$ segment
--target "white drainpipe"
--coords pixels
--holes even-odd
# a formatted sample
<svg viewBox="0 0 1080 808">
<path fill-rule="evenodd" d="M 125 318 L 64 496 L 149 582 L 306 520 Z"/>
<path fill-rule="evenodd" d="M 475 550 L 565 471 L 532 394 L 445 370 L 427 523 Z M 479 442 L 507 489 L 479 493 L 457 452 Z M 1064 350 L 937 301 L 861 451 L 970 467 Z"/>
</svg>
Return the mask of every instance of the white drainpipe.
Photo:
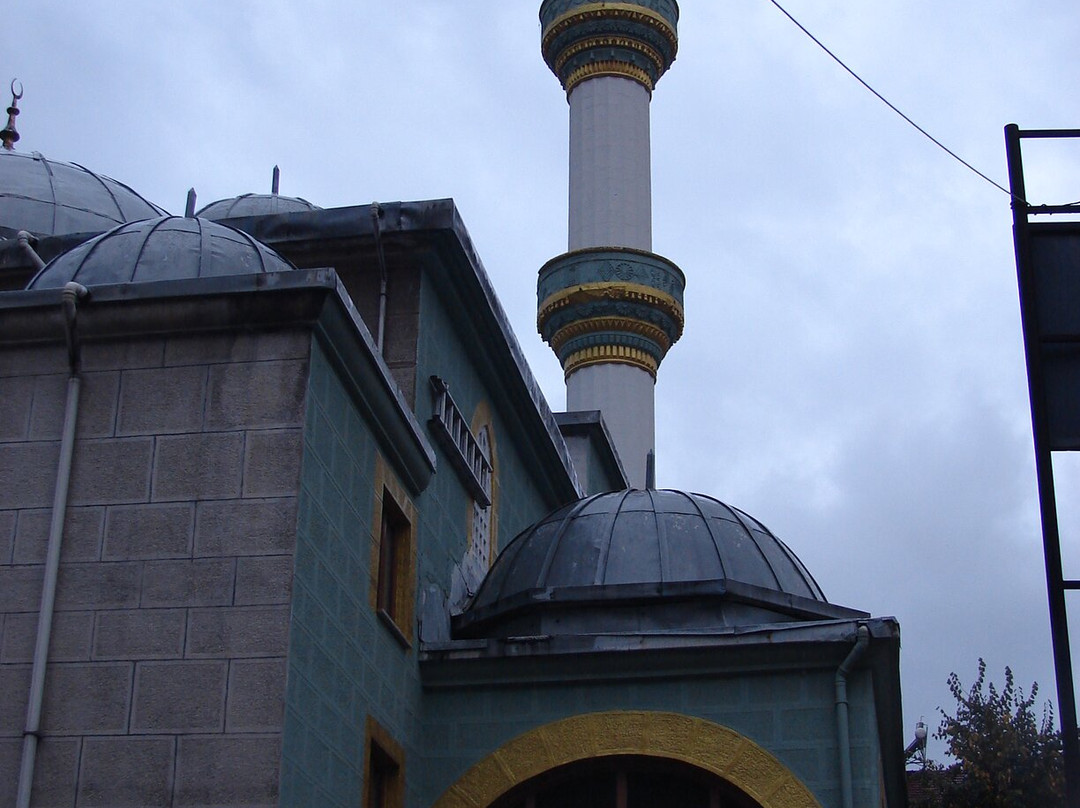
<svg viewBox="0 0 1080 808">
<path fill-rule="evenodd" d="M 79 403 L 81 380 L 79 373 L 79 347 L 76 329 L 77 306 L 79 298 L 87 296 L 87 288 L 70 281 L 63 289 L 62 298 L 70 371 L 67 388 L 67 396 L 50 527 L 28 704 L 17 796 L 16 808 L 29 808 L 44 696 L 44 685 L 56 590 L 56 586 L 67 504 Z"/>
<path fill-rule="evenodd" d="M 870 639 L 868 627 L 860 624 L 857 633 L 857 639 L 853 647 L 839 667 L 835 677 L 835 705 L 838 745 L 839 750 L 842 804 L 843 808 L 853 808 L 853 794 L 851 752 L 849 732 L 847 687 L 847 676 L 865 651 Z"/>
</svg>

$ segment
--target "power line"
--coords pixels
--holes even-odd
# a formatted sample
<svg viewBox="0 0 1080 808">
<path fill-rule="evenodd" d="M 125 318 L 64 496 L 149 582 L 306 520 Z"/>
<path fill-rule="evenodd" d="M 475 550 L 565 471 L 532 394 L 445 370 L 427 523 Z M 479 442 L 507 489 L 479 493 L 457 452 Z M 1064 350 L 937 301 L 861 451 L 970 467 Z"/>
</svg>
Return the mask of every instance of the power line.
<svg viewBox="0 0 1080 808">
<path fill-rule="evenodd" d="M 835 54 L 796 19 L 776 0 L 768 0 L 806 35 L 847 72 L 875 96 L 910 125 L 946 153 L 981 178 L 1006 194 L 1013 197 L 1011 192 L 966 161 L 920 126 L 872 87 L 848 66 Z"/>
</svg>

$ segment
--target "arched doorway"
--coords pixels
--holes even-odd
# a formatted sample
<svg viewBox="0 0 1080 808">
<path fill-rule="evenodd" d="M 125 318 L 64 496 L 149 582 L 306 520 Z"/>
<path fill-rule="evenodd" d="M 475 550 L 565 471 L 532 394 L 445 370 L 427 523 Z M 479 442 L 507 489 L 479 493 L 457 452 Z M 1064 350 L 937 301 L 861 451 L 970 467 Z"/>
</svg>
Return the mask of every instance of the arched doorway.
<svg viewBox="0 0 1080 808">
<path fill-rule="evenodd" d="M 625 772 L 626 808 L 630 808 L 631 770 L 636 768 L 643 772 L 634 793 L 645 794 L 658 787 L 683 788 L 690 799 L 702 800 L 700 786 L 708 795 L 708 808 L 822 808 L 819 802 L 798 776 L 762 746 L 732 729 L 703 719 L 676 713 L 645 711 L 612 711 L 576 715 L 539 726 L 510 740 L 468 769 L 434 804 L 436 808 L 529 808 L 530 793 L 534 801 L 573 792 L 575 783 L 600 795 L 609 793 L 606 783 L 615 783 L 616 803 L 552 801 L 548 805 L 611 805 L 618 808 L 619 768 Z M 692 805 L 688 803 L 667 802 L 673 805 Z M 714 807 L 714 797 L 722 800 Z"/>
<path fill-rule="evenodd" d="M 760 804 L 721 778 L 683 762 L 666 759 L 637 756 L 613 756 L 579 761 L 544 773 L 516 787 L 492 804 L 492 808 L 760 808 Z"/>
</svg>

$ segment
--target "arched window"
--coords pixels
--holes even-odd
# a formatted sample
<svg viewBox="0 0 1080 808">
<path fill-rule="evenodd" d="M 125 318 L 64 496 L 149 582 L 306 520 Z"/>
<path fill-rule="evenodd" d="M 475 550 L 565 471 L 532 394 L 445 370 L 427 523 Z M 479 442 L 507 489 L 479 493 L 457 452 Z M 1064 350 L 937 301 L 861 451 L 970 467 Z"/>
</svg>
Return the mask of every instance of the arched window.
<svg viewBox="0 0 1080 808">
<path fill-rule="evenodd" d="M 472 505 L 472 526 L 469 551 L 473 556 L 480 570 L 485 572 L 491 566 L 492 546 L 491 536 L 493 499 L 491 493 L 491 474 L 487 475 L 489 504 L 485 504 L 474 498 Z M 490 425 L 483 425 L 475 435 L 480 452 L 487 461 L 490 468 L 492 459 L 491 452 Z"/>
<path fill-rule="evenodd" d="M 668 808 L 760 808 L 759 803 L 719 777 L 688 764 L 673 760 L 635 756 L 615 756 L 584 760 L 547 772 L 520 785 L 495 802 L 491 808 Z"/>
</svg>

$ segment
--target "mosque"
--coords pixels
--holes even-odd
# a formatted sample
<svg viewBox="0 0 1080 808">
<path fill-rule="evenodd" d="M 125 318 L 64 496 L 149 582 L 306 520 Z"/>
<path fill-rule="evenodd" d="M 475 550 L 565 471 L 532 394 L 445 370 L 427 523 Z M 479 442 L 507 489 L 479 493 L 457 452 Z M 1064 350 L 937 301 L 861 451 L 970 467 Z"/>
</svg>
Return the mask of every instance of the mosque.
<svg viewBox="0 0 1080 808">
<path fill-rule="evenodd" d="M 120 182 L 16 146 L 18 97 L 12 101 L 0 156 L 0 488 L 0 806 L 318 806 L 811 808 L 905 806 L 897 621 L 830 603 L 793 551 L 752 516 L 703 494 L 657 489 L 651 471 L 653 392 L 661 361 L 683 332 L 684 273 L 651 248 L 649 120 L 651 93 L 676 56 L 679 9 L 675 0 L 543 0 L 542 56 L 567 92 L 570 114 L 569 249 L 539 270 L 537 327 L 564 365 L 568 413 L 550 411 L 451 199 L 327 208 L 278 194 L 246 194 L 173 217 Z"/>
</svg>

